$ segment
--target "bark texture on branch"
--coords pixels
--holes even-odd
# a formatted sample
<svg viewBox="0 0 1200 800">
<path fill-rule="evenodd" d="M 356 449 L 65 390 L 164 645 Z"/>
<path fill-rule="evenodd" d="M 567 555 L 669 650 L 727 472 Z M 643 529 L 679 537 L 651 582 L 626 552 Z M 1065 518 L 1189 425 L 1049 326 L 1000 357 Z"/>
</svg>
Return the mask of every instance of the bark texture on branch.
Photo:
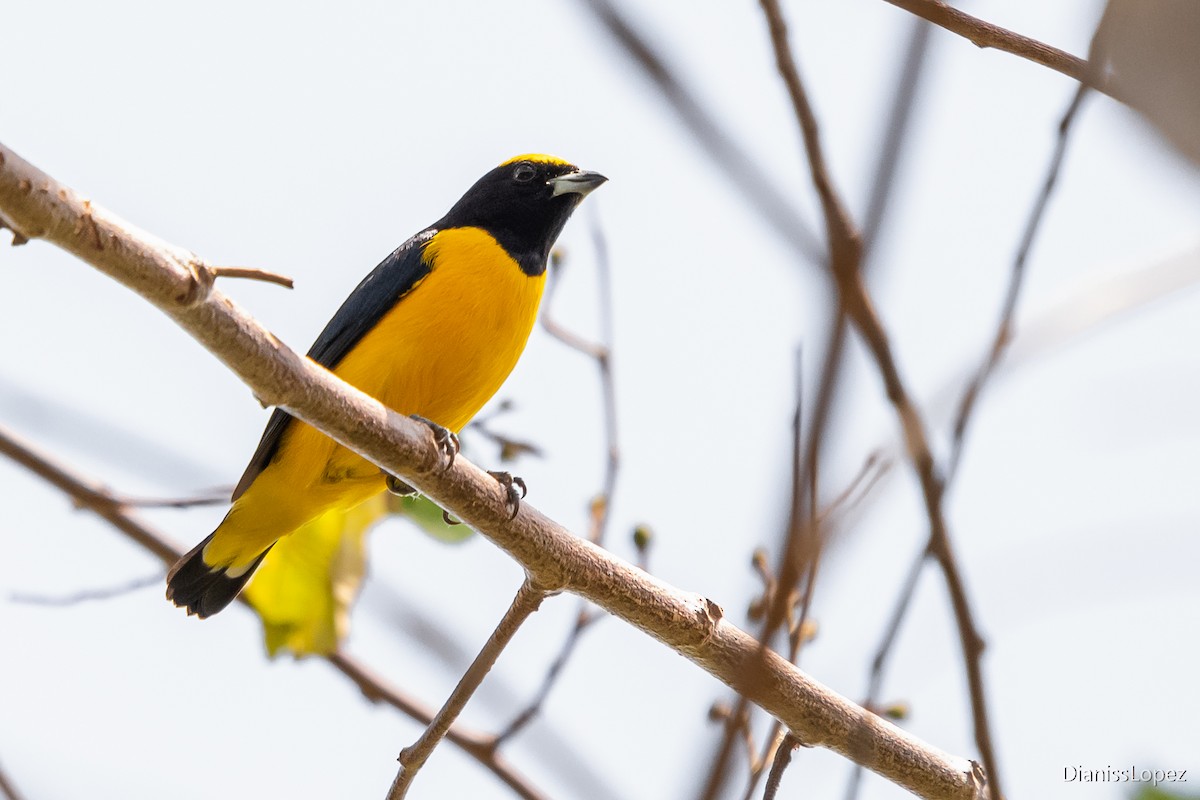
<svg viewBox="0 0 1200 800">
<path fill-rule="evenodd" d="M 461 456 L 445 470 L 427 428 L 391 411 L 285 346 L 229 299 L 212 288 L 213 274 L 196 256 L 155 239 L 93 205 L 0 145 L 0 215 L 19 236 L 44 239 L 65 249 L 150 300 L 227 365 L 265 403 L 281 407 L 394 474 L 401 477 L 510 554 L 542 588 L 571 592 L 587 599 L 656 638 L 746 696 L 784 723 L 805 744 L 830 748 L 923 798 L 983 798 L 982 777 L 973 763 L 927 745 L 820 684 L 773 651 L 762 654 L 758 641 L 725 620 L 718 606 L 707 599 L 677 589 L 572 534 L 525 502 L 512 520 L 502 491 L 493 478 Z"/>
</svg>

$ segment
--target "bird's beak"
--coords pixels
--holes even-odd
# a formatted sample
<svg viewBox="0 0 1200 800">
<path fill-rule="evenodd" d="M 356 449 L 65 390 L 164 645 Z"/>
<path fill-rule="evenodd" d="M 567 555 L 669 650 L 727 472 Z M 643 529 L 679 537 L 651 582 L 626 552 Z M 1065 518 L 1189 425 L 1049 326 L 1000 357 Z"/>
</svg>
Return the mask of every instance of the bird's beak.
<svg viewBox="0 0 1200 800">
<path fill-rule="evenodd" d="M 608 180 L 606 177 L 596 172 L 576 170 L 551 179 L 546 183 L 552 187 L 552 196 L 558 196 L 564 194 L 572 193 L 585 196 Z"/>
</svg>

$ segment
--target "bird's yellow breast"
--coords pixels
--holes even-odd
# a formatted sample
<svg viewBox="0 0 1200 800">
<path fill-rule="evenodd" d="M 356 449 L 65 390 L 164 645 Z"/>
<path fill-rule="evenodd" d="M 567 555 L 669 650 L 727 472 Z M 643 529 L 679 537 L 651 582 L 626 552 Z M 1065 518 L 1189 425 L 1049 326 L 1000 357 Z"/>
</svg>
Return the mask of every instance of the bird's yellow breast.
<svg viewBox="0 0 1200 800">
<path fill-rule="evenodd" d="M 528 276 L 487 231 L 469 227 L 440 230 L 427 245 L 423 256 L 431 271 L 397 301 L 335 367 L 335 374 L 399 413 L 420 415 L 455 432 L 460 431 L 496 393 L 515 366 L 533 329 L 546 275 Z M 274 541 L 328 509 L 352 508 L 385 488 L 380 469 L 300 420 L 293 420 L 281 441 L 275 457 L 236 502 L 203 556 L 208 564 L 245 566 Z"/>
<path fill-rule="evenodd" d="M 454 431 L 460 431 L 501 386 L 518 361 L 534 325 L 546 275 L 528 276 L 491 235 L 479 228 L 455 228 L 438 232 L 426 246 L 424 258 L 431 272 L 413 288 L 358 343 L 333 372 L 400 413 L 420 415 Z"/>
</svg>

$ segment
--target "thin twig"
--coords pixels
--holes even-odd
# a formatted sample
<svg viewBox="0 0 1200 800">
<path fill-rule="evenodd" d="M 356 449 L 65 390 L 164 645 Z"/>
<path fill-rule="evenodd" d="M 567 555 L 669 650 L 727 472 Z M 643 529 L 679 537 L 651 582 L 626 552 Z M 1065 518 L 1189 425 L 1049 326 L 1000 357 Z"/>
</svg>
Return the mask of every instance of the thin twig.
<svg viewBox="0 0 1200 800">
<path fill-rule="evenodd" d="M 4 771 L 0 765 L 0 795 L 6 800 L 24 800 L 24 796 L 20 793 Z"/>
<path fill-rule="evenodd" d="M 560 281 L 565 262 L 560 253 L 555 259 L 555 277 L 548 289 L 541 318 L 544 329 L 561 342 L 595 361 L 599 375 L 603 409 L 605 453 L 605 470 L 601 488 L 590 504 L 589 540 L 598 545 L 602 544 L 606 534 L 620 467 L 620 455 L 615 384 L 612 366 L 613 314 L 610 260 L 606 237 L 593 215 L 591 231 L 596 257 L 601 333 L 600 341 L 592 342 L 556 322 L 552 314 L 554 291 Z M 537 716 L 562 671 L 573 655 L 584 633 L 599 617 L 587 602 L 581 602 L 573 626 L 530 703 L 496 736 L 498 745 L 517 734 Z"/>
<path fill-rule="evenodd" d="M 76 506 L 95 513 L 159 558 L 167 566 L 173 564 L 184 551 L 175 543 L 146 524 L 112 497 L 104 486 L 78 476 L 55 462 L 51 457 L 38 451 L 34 445 L 25 441 L 15 433 L 0 425 L 0 453 L 67 494 Z"/>
<path fill-rule="evenodd" d="M 821 535 L 809 510 L 802 471 L 803 433 L 803 385 L 802 350 L 798 350 L 796 357 L 796 398 L 792 415 L 791 458 L 791 482 L 792 486 L 784 546 L 778 577 L 772 575 L 767 565 L 764 551 L 756 551 L 753 563 L 765 583 L 762 601 L 752 605 L 751 617 L 762 611 L 765 620 L 760 638 L 760 655 L 765 654 L 780 627 L 792 619 L 796 602 L 796 585 L 803 570 L 807 568 L 809 576 L 815 577 Z M 726 720 L 725 729 L 717 755 L 710 767 L 701 795 L 702 800 L 715 800 L 723 788 L 727 774 L 727 766 L 734 749 L 734 741 L 741 725 L 749 732 L 752 708 L 748 698 L 743 695 L 738 697 L 732 713 Z M 751 744 L 748 760 L 751 787 L 756 785 L 766 761 L 757 757 Z M 752 676 L 759 665 L 747 664 L 746 669 Z M 815 489 L 816 472 L 810 474 L 809 485 Z M 773 746 L 774 731 L 767 739 L 767 750 Z M 789 654 L 789 660 L 794 664 L 795 650 Z"/>
<path fill-rule="evenodd" d="M 797 539 L 804 535 L 811 540 L 808 546 L 811 550 L 805 575 L 798 619 L 789 621 L 789 661 L 798 665 L 802 648 L 814 633 L 810 628 L 809 618 L 823 543 L 823 515 L 817 515 L 818 473 L 814 470 L 809 476 L 806 501 L 802 506 L 809 509 L 809 517 L 805 525 L 806 533 L 798 534 Z M 773 720 L 762 755 L 751 763 L 750 776 L 743 800 L 750 800 L 767 764 L 771 764 L 771 775 L 768 780 L 765 796 L 774 796 L 779 781 L 790 759 L 796 741 L 790 732 L 786 732 L 779 720 Z M 875 458 L 870 458 L 855 479 L 831 505 L 829 515 L 854 493 L 855 488 L 871 470 Z M 801 407 L 798 401 L 795 416 L 796 430 L 794 460 L 795 480 L 802 480 L 801 442 Z M 793 485 L 793 495 L 803 494 L 806 487 Z M 786 744 L 787 753 L 781 757 L 781 748 Z M 798 505 L 794 496 L 793 507 Z"/>
<path fill-rule="evenodd" d="M 490 424 L 497 418 L 513 410 L 515 404 L 509 399 L 504 399 L 490 410 L 477 416 L 469 422 L 466 428 L 479 433 L 499 447 L 501 461 L 512 461 L 526 454 L 538 457 L 543 455 L 541 448 L 537 445 L 531 442 L 515 439 L 492 429 Z"/>
<path fill-rule="evenodd" d="M 66 445 L 79 455 L 102 459 L 110 469 L 120 467 L 126 472 L 152 477 L 156 482 L 196 483 L 198 476 L 219 476 L 210 465 L 188 453 L 170 447 L 145 429 L 134 414 L 125 422 L 99 416 L 91 397 L 84 393 L 65 398 L 61 392 L 54 394 L 7 378 L 0 373 L 0 415 L 14 428 L 24 430 L 46 446 Z M 219 477 L 204 477 L 208 485 L 201 493 L 217 493 Z M 233 488 L 231 484 L 223 491 L 226 503 Z"/>
<path fill-rule="evenodd" d="M 446 735 L 469 700 L 521 626 L 540 606 L 548 593 L 526 578 L 522 584 L 509 608 L 475 659 L 460 680 L 453 692 L 416 742 L 402 750 L 399 757 L 400 767 L 387 796 L 389 800 L 400 800 L 405 797 L 419 771 L 440 742 Z"/>
<path fill-rule="evenodd" d="M 1088 80 L 1088 62 L 1078 57 L 1029 37 L 1011 31 L 967 14 L 939 0 L 885 0 L 890 3 L 945 29 L 969 40 L 980 48 L 992 48 L 1009 53 L 1039 64 L 1081 82 Z M 1114 99 L 1121 100 L 1110 83 L 1098 80 L 1092 87 Z"/>
<path fill-rule="evenodd" d="M 97 589 L 86 590 L 64 595 L 49 595 L 22 593 L 12 593 L 9 597 L 10 602 L 21 604 L 60 607 L 72 606 L 90 601 L 112 599 L 161 583 L 163 579 L 162 573 L 156 573 L 120 585 Z"/>
<path fill-rule="evenodd" d="M 256 268 L 224 266 L 209 266 L 208 270 L 216 277 L 239 278 L 271 283 L 290 289 L 294 288 L 294 282 L 292 278 L 284 275 Z"/>
<path fill-rule="evenodd" d="M 1059 124 L 1055 147 L 1041 188 L 1034 202 L 1017 250 L 993 340 L 960 398 L 953 426 L 951 448 L 947 458 L 944 481 L 947 487 L 953 482 L 958 470 L 969 424 L 984 386 L 997 368 L 1014 336 L 1015 315 L 1024 281 L 1028 259 L 1044 218 L 1064 160 L 1072 126 L 1089 87 L 1086 83 L 1080 83 Z M 914 560 L 894 605 L 893 612 L 872 661 L 865 707 L 877 707 L 887 660 L 915 594 L 924 563 L 933 552 L 931 540 Z M 846 797 L 850 800 L 856 798 L 861 784 L 861 767 L 853 770 Z"/>
<path fill-rule="evenodd" d="M 803 216 L 778 186 L 778 179 L 762 170 L 755 159 L 737 145 L 733 136 L 722 127 L 717 116 L 705 108 L 698 95 L 668 63 L 666 59 L 617 7 L 611 0 L 582 0 L 585 7 L 594 14 L 622 50 L 656 87 L 720 173 L 724 175 L 747 203 L 806 261 L 819 265 L 824 258 L 822 242 L 805 222 Z"/>
<path fill-rule="evenodd" d="M 384 702 L 426 726 L 432 722 L 434 715 L 432 710 L 402 694 L 379 676 L 352 657 L 343 653 L 337 652 L 327 657 L 327 661 L 357 685 L 366 699 L 372 702 Z M 494 737 L 465 729 L 455 724 L 447 731 L 446 738 L 483 765 L 524 800 L 546 800 L 545 796 L 532 787 L 496 750 Z"/>
<path fill-rule="evenodd" d="M 872 184 L 862 217 L 864 259 L 863 270 L 869 269 L 873 244 L 877 241 L 892 205 L 896 178 L 906 152 L 917 96 L 922 86 L 928 63 L 929 44 L 933 27 L 923 19 L 912 19 L 903 58 L 890 92 L 892 100 L 883 122 L 883 130 L 877 149 L 878 155 L 874 163 Z"/>
<path fill-rule="evenodd" d="M 477 432 L 498 446 L 500 451 L 500 460 L 504 462 L 511 462 L 523 455 L 529 455 L 540 458 L 543 454 L 540 446 L 528 441 L 516 439 L 493 430 L 485 423 L 477 423 L 473 421 L 469 426 L 470 430 Z"/>
<path fill-rule="evenodd" d="M 862 242 L 829 176 L 819 138 L 818 125 L 801 80 L 788 43 L 786 26 L 777 0 L 760 0 L 769 29 L 779 71 L 787 88 L 802 135 L 812 178 L 825 215 L 830 252 L 830 267 L 845 311 L 870 350 L 886 387 L 887 394 L 901 422 L 909 455 L 919 480 L 930 527 L 930 549 L 941 567 L 950 597 L 962 647 L 969 686 L 976 741 L 986 773 L 991 800 L 1001 799 L 999 772 L 991 736 L 982 670 L 983 641 L 976 629 L 964 582 L 952 549 L 942 507 L 944 487 L 937 470 L 923 422 L 902 381 L 887 338 L 863 282 L 861 272 Z"/>
<path fill-rule="evenodd" d="M 824 529 L 832 528 L 837 520 L 848 514 L 867 498 L 881 479 L 893 467 L 893 462 L 879 451 L 869 453 L 859 471 L 842 491 L 819 512 L 815 524 Z"/>
<path fill-rule="evenodd" d="M 984 386 L 1005 354 L 1014 334 L 1015 315 L 1024 281 L 1028 259 L 1043 221 L 1064 160 L 1073 123 L 1089 87 L 1081 82 L 1059 124 L 1055 148 L 1046 172 L 1042 187 L 1034 202 L 1011 269 L 1009 282 L 992 343 L 982 360 L 974 376 L 963 391 L 954 423 L 951 447 L 946 469 L 946 483 L 952 482 L 959 464 L 969 423 Z"/>
<path fill-rule="evenodd" d="M 881 690 L 885 666 L 906 615 L 928 557 L 928 545 L 912 563 L 886 628 L 884 636 L 875 653 L 871 665 L 867 696 L 863 706 L 873 711 Z M 851 773 L 846 795 L 847 800 L 856 800 L 862 779 L 862 770 L 855 768 Z"/>
<path fill-rule="evenodd" d="M 858 272 L 865 272 L 870 243 L 874 240 L 882 226 L 894 194 L 894 181 L 911 127 L 912 110 L 926 61 L 930 25 L 915 20 L 893 93 L 894 100 L 888 112 L 875 169 L 875 176 L 865 212 L 865 230 L 860 247 L 852 248 L 858 251 Z M 826 346 L 803 461 L 795 478 L 797 485 L 810 484 L 818 469 L 821 449 L 824 443 L 842 368 L 845 363 L 845 344 L 848 327 L 845 300 L 835 286 L 837 309 L 826 337 Z M 774 632 L 769 629 L 762 634 L 767 639 Z M 788 569 L 781 564 L 781 578 Z M 802 514 L 801 508 L 795 508 L 792 514 Z M 800 573 L 794 569 L 789 574 L 797 577 Z M 815 119 L 812 132 L 815 138 Z M 847 491 L 855 486 L 853 481 Z M 785 556 L 788 551 L 785 541 Z"/>
<path fill-rule="evenodd" d="M 514 736 L 529 724 L 539 713 L 563 669 L 573 654 L 583 633 L 598 617 L 586 604 L 582 603 L 573 626 L 555 658 L 547 670 L 537 691 L 531 700 L 496 737 L 498 746 Z"/>
<path fill-rule="evenodd" d="M 1154 303 L 1166 301 L 1174 294 L 1195 289 L 1200 282 L 1200 244 L 1195 244 L 1187 251 L 1178 253 L 1149 265 L 1107 279 L 1079 290 L 1038 315 L 1028 319 L 1000 367 L 1001 372 L 1044 355 L 1101 326 L 1111 323 L 1121 316 L 1132 314 Z M 938 395 L 947 396 L 958 391 L 957 383 L 942 390 Z"/>
<path fill-rule="evenodd" d="M 911 128 L 912 111 L 927 61 L 930 25 L 922 20 L 914 20 L 902 65 L 891 94 L 893 101 L 887 115 L 874 172 L 875 176 L 864 215 L 864 270 L 870 263 L 871 245 L 883 225 L 893 197 L 894 182 Z M 816 471 L 844 365 L 847 322 L 844 306 L 839 300 L 827 333 L 810 424 L 802 475 L 811 475 Z M 715 798 L 725 777 L 732 732 L 728 730 L 710 766 L 705 790 L 701 796 L 703 800 Z M 794 528 L 787 526 L 780 558 L 786 560 L 789 556 L 788 543 Z M 768 621 L 759 635 L 761 641 L 774 637 L 775 630 Z"/>
<path fill-rule="evenodd" d="M 763 800 L 775 800 L 783 774 L 790 762 L 794 751 L 802 743 L 789 733 L 783 736 L 771 762 L 771 767 L 764 791 Z"/>
<path fill-rule="evenodd" d="M 137 508 L 186 509 L 205 506 L 228 504 L 232 486 L 211 490 L 213 492 L 192 497 L 170 498 L 156 498 L 125 496 L 113 496 L 114 501 L 123 506 Z"/>
<path fill-rule="evenodd" d="M 79 507 L 97 514 L 157 557 L 168 567 L 184 553 L 184 549 L 168 537 L 143 522 L 108 495 L 102 486 L 62 466 L 13 433 L 0 426 L 0 452 L 65 493 Z M 422 724 L 430 724 L 433 713 L 417 701 L 411 699 L 344 653 L 334 653 L 325 659 L 360 688 L 364 695 L 373 702 L 383 701 Z M 492 738 L 454 727 L 446 737 L 466 752 L 508 786 L 523 800 L 545 800 L 545 796 L 497 755 L 491 745 Z M 237 599 L 248 606 L 244 594 Z"/>
<path fill-rule="evenodd" d="M 772 776 L 778 769 L 780 776 L 790 760 L 790 752 L 799 741 L 777 720 L 773 720 L 761 755 L 750 758 L 750 776 L 742 800 L 750 800 L 767 764 L 771 765 Z M 789 660 L 798 664 L 801 647 L 811 639 L 816 629 L 810 625 L 809 618 L 813 589 L 820 557 L 814 557 L 805 578 L 806 582 L 799 617 L 791 627 L 789 638 Z M 788 748 L 787 759 L 780 765 L 780 750 L 790 739 L 793 743 Z M 765 796 L 773 796 L 769 778 Z"/>
<path fill-rule="evenodd" d="M 540 321 L 544 330 L 555 339 L 570 348 L 592 359 L 600 366 L 607 360 L 608 355 L 605 343 L 590 340 L 559 323 L 552 314 L 553 304 L 561 274 L 567 263 L 567 258 L 561 248 L 556 248 L 550 255 L 550 272 L 551 278 L 545 291 Z"/>
<path fill-rule="evenodd" d="M 1025 275 L 1028 259 L 1057 181 L 1065 155 L 1072 125 L 1088 88 L 1086 83 L 1081 82 L 1059 124 L 1056 145 L 1041 188 L 1034 202 L 1015 257 L 993 341 L 961 395 L 953 426 L 952 442 L 945 475 L 947 487 L 956 476 L 969 423 L 981 392 L 1003 357 L 1014 334 L 1014 319 Z M 895 604 L 893 612 L 872 662 L 868 689 L 863 705 L 871 709 L 878 704 L 886 662 L 911 603 L 924 563 L 931 551 L 929 544 L 914 560 Z M 861 769 L 855 768 L 847 794 L 848 800 L 855 798 L 861 782 Z"/>
<path fill-rule="evenodd" d="M 609 514 L 620 468 L 620 455 L 615 382 L 612 366 L 613 310 L 611 283 L 611 269 L 607 241 L 602 229 L 593 217 L 592 235 L 596 258 L 602 338 L 598 341 L 592 341 L 570 330 L 556 320 L 552 313 L 554 296 L 566 262 L 557 251 L 552 263 L 556 276 L 547 289 L 541 320 L 544 329 L 555 339 L 593 360 L 597 367 L 602 395 L 604 442 L 606 458 L 602 487 L 592 504 L 589 538 L 594 544 L 602 544 L 608 526 Z"/>
</svg>

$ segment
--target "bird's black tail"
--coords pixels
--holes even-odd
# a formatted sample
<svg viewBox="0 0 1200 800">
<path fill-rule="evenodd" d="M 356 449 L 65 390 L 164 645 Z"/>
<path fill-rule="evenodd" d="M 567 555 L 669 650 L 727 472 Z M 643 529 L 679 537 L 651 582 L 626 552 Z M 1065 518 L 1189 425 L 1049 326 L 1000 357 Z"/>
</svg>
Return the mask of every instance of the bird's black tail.
<svg viewBox="0 0 1200 800">
<path fill-rule="evenodd" d="M 194 614 L 203 619 L 222 610 L 234 600 L 253 574 L 270 549 L 269 547 L 246 568 L 230 575 L 230 568 L 212 567 L 204 562 L 203 549 L 214 538 L 210 535 L 176 562 L 167 575 L 166 597 L 177 606 L 186 608 L 189 615 Z"/>
</svg>

